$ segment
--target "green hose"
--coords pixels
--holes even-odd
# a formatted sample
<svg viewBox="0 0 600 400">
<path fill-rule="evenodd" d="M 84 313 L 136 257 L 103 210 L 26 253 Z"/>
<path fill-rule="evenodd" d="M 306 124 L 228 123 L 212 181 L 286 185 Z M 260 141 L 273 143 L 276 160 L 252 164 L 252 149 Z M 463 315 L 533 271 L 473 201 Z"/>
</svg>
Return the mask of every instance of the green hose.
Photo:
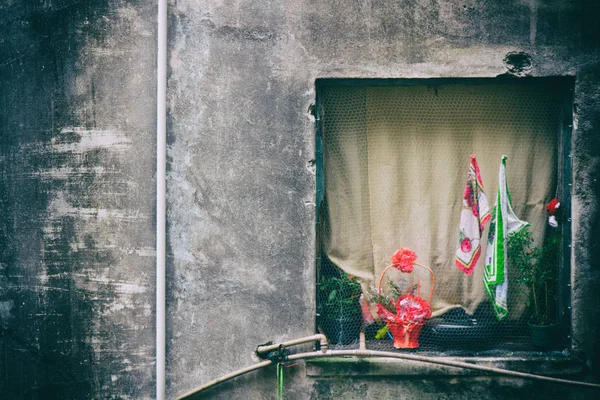
<svg viewBox="0 0 600 400">
<path fill-rule="evenodd" d="M 283 400 L 283 363 L 279 363 L 278 362 L 276 371 L 277 375 L 278 387 L 277 400 Z"/>
</svg>

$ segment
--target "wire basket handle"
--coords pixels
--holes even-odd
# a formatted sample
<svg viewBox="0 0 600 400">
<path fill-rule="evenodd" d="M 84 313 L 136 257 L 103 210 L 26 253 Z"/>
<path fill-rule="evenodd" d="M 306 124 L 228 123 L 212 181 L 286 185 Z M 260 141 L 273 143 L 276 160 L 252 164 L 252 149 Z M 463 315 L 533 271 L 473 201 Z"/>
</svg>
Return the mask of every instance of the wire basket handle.
<svg viewBox="0 0 600 400">
<path fill-rule="evenodd" d="M 433 271 L 428 267 L 419 263 L 413 262 L 413 265 L 421 267 L 425 269 L 430 273 L 431 277 L 431 287 L 429 299 L 428 304 L 431 304 L 432 299 L 434 291 L 435 283 L 435 277 Z M 386 273 L 389 269 L 394 267 L 394 264 L 391 264 L 383 270 L 380 276 L 378 284 L 378 294 L 382 294 L 382 285 L 383 279 Z M 418 294 L 420 297 L 420 278 L 418 281 Z"/>
</svg>

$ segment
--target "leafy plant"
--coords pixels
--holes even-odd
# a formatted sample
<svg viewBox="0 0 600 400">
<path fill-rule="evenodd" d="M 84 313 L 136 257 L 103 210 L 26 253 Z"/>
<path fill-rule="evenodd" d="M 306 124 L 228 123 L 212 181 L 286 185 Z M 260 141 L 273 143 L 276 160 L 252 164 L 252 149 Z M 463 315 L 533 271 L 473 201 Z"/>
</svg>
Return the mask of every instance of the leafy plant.
<svg viewBox="0 0 600 400">
<path fill-rule="evenodd" d="M 418 284 L 408 287 L 408 283 L 404 281 L 398 284 L 388 276 L 387 280 L 388 290 L 388 294 L 384 293 L 379 293 L 375 287 L 371 287 L 369 293 L 369 302 L 372 304 L 381 304 L 382 307 L 391 313 L 397 313 L 396 304 L 399 298 L 407 294 L 415 294 L 417 290 Z M 374 339 L 382 339 L 386 337 L 389 330 L 388 325 L 383 325 L 378 328 Z"/>
<path fill-rule="evenodd" d="M 518 282 L 530 290 L 530 299 L 527 303 L 532 312 L 531 323 L 537 325 L 549 325 L 555 322 L 556 316 L 556 309 L 558 295 L 557 290 L 558 273 L 560 262 L 560 235 L 554 230 L 550 231 L 541 247 L 535 247 L 532 233 L 527 228 L 508 236 L 508 262 L 519 271 Z"/>
<path fill-rule="evenodd" d="M 361 314 L 359 299 L 361 292 L 361 285 L 357 280 L 342 271 L 338 271 L 335 275 L 323 278 L 319 286 L 319 292 L 321 312 L 324 317 L 329 319 L 356 318 Z"/>
</svg>

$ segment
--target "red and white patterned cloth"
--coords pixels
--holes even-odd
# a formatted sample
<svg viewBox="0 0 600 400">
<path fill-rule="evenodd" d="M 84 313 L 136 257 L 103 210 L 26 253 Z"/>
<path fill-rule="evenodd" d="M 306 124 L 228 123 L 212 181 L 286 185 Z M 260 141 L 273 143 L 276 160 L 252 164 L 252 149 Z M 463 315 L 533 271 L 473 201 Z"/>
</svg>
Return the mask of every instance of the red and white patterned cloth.
<svg viewBox="0 0 600 400">
<path fill-rule="evenodd" d="M 469 172 L 462 203 L 459 237 L 457 246 L 455 263 L 457 267 L 468 275 L 470 275 L 480 256 L 481 250 L 481 237 L 485 223 L 490 220 L 490 211 L 488 201 L 484 192 L 484 188 L 475 154 L 471 154 L 470 159 Z"/>
</svg>

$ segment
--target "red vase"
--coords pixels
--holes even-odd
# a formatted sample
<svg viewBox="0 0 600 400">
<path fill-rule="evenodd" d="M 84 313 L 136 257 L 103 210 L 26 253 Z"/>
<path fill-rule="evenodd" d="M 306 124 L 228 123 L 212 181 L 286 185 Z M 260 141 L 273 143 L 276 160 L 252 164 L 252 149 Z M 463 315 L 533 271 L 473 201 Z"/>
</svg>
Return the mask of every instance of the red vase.
<svg viewBox="0 0 600 400">
<path fill-rule="evenodd" d="M 393 346 L 398 349 L 407 348 L 418 348 L 419 344 L 418 339 L 424 323 L 408 324 L 406 325 L 388 322 L 387 324 L 390 332 L 394 339 Z"/>
</svg>

